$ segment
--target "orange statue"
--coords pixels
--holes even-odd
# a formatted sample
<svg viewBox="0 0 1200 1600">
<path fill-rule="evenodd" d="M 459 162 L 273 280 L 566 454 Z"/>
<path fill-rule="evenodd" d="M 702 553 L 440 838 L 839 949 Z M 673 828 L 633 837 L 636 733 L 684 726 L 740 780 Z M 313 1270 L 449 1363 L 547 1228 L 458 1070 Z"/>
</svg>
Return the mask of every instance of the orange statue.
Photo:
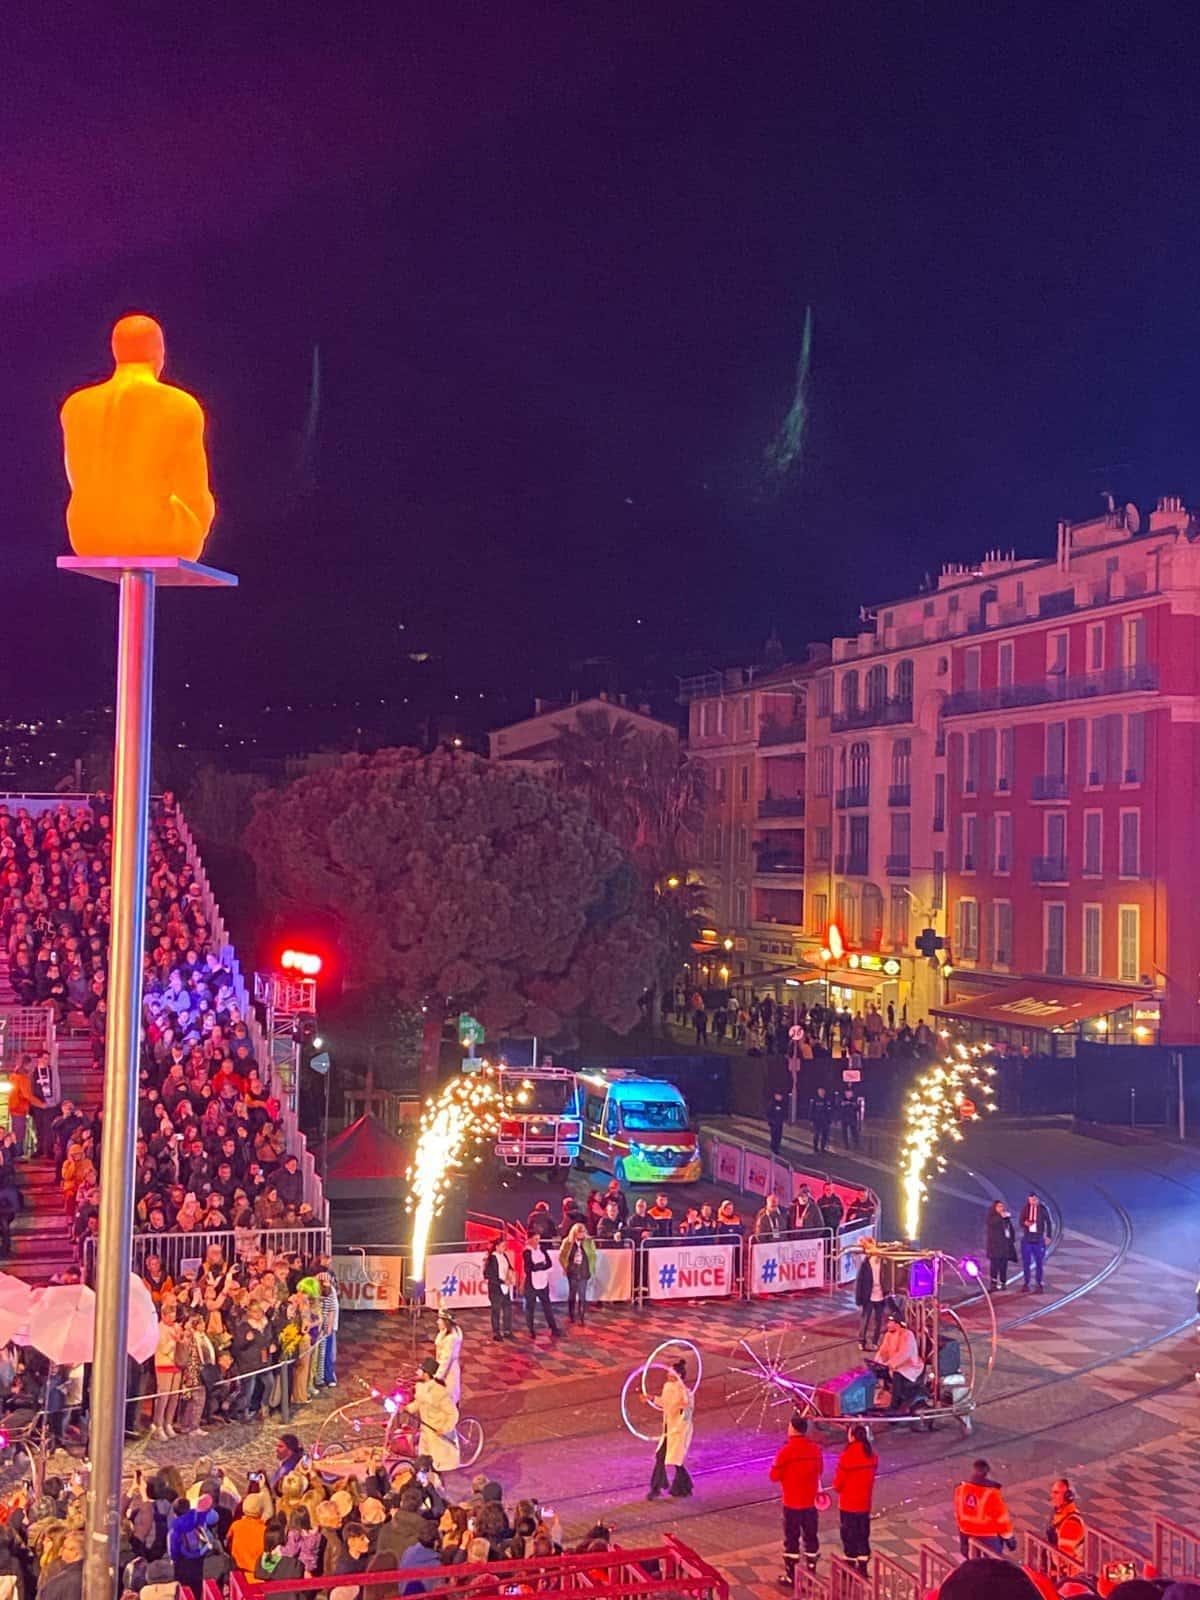
<svg viewBox="0 0 1200 1600">
<path fill-rule="evenodd" d="M 66 515 L 72 548 L 80 556 L 168 556 L 194 560 L 199 558 L 216 509 L 209 487 L 202 407 L 189 392 L 159 381 L 165 350 L 161 326 L 147 315 L 129 315 L 116 322 L 111 341 L 116 367 L 108 381 L 72 392 L 61 409 L 66 471 L 72 489 Z"/>
</svg>

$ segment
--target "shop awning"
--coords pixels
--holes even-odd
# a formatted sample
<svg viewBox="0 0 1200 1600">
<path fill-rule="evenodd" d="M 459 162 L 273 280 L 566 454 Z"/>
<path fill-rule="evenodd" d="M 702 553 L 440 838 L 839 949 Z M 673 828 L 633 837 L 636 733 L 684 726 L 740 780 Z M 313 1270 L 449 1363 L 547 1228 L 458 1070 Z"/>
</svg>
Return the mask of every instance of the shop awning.
<svg viewBox="0 0 1200 1600">
<path fill-rule="evenodd" d="M 878 971 L 866 971 L 836 968 L 829 971 L 828 978 L 832 986 L 864 992 L 873 992 L 885 983 L 897 981 L 897 977 Z"/>
<path fill-rule="evenodd" d="M 976 1022 L 1044 1030 L 1069 1029 L 1082 1022 L 1108 1015 L 1145 999 L 1146 995 L 1126 990 L 1058 985 L 1048 981 L 1015 985 L 949 1004 L 932 1007 L 933 1014 L 963 1022 Z"/>
</svg>

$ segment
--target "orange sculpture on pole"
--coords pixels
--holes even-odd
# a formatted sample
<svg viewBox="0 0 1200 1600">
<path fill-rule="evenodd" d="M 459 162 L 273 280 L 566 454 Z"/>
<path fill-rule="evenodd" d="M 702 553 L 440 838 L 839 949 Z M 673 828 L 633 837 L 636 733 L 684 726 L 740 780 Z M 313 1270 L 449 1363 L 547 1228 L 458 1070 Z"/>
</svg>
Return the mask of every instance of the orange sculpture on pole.
<svg viewBox="0 0 1200 1600">
<path fill-rule="evenodd" d="M 160 381 L 165 352 L 162 329 L 152 317 L 138 314 L 121 318 L 114 327 L 111 344 L 116 367 L 108 381 L 72 392 L 61 409 L 67 475 L 71 488 L 66 518 L 72 547 L 78 556 L 175 557 L 194 562 L 200 555 L 215 513 L 215 503 L 209 487 L 202 406 L 189 392 Z"/>
</svg>

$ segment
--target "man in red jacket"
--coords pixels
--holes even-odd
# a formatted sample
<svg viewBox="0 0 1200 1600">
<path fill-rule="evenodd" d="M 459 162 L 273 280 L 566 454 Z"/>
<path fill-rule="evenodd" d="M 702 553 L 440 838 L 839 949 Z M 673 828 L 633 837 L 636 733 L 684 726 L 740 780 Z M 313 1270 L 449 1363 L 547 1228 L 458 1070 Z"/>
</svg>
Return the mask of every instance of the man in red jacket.
<svg viewBox="0 0 1200 1600">
<path fill-rule="evenodd" d="M 784 1587 L 793 1588 L 796 1564 L 802 1541 L 806 1566 L 810 1572 L 816 1570 L 819 1551 L 818 1513 L 816 1499 L 821 1483 L 823 1460 L 820 1446 L 807 1438 L 808 1422 L 796 1412 L 789 1421 L 788 1438 L 776 1457 L 770 1471 L 771 1480 L 780 1483 L 783 1513 L 784 1559 L 785 1572 L 778 1582 Z"/>
</svg>

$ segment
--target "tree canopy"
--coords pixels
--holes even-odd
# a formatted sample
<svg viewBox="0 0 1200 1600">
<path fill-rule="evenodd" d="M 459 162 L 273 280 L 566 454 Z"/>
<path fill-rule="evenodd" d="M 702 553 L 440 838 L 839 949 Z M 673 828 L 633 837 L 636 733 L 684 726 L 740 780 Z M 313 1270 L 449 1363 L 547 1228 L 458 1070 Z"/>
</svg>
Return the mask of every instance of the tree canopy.
<svg viewBox="0 0 1200 1600">
<path fill-rule="evenodd" d="M 641 991 L 652 981 L 661 958 L 662 928 L 646 903 L 636 868 L 618 842 L 595 822 L 584 801 L 525 769 L 487 761 L 463 752 L 390 750 L 371 756 L 348 755 L 339 767 L 302 779 L 258 801 L 245 841 L 256 862 L 261 892 L 289 906 L 330 915 L 339 927 L 350 984 L 388 982 L 401 1000 L 451 1002 L 477 1015 L 491 1031 L 550 1036 L 569 1031 L 584 1013 L 623 1033 L 638 1020 Z"/>
</svg>

